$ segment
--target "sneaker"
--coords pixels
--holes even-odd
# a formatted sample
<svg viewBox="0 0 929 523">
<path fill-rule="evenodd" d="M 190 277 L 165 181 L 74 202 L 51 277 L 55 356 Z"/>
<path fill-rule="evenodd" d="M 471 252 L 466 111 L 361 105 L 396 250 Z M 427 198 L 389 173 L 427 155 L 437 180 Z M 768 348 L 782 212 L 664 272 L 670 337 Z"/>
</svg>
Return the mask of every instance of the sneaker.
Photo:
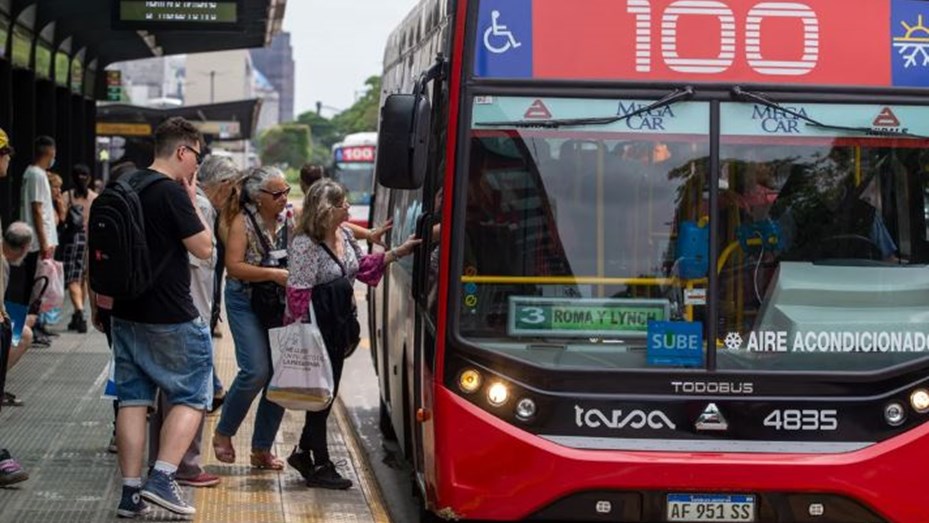
<svg viewBox="0 0 929 523">
<path fill-rule="evenodd" d="M 16 395 L 9 392 L 4 392 L 3 396 L 1 401 L 3 406 L 13 406 L 17 407 L 25 405 L 24 404 L 23 400 L 17 397 Z"/>
<path fill-rule="evenodd" d="M 219 484 L 222 479 L 218 476 L 206 472 L 202 472 L 195 477 L 187 478 L 176 477 L 176 481 L 179 485 L 183 485 L 193 487 L 211 487 Z"/>
<path fill-rule="evenodd" d="M 2 449 L 0 452 L 0 486 L 5 487 L 27 480 L 29 476 L 19 463 L 12 457 L 8 450 Z"/>
<path fill-rule="evenodd" d="M 311 474 L 306 480 L 307 487 L 316 487 L 337 490 L 344 490 L 349 488 L 353 485 L 351 481 L 341 476 L 336 469 L 334 464 L 331 461 L 324 464 L 315 466 Z"/>
<path fill-rule="evenodd" d="M 117 443 L 116 436 L 115 434 L 111 436 L 109 443 L 107 447 L 107 452 L 114 454 L 118 454 L 118 448 Z"/>
<path fill-rule="evenodd" d="M 197 510 L 183 499 L 180 487 L 174 478 L 174 474 L 169 474 L 155 469 L 153 469 L 141 491 L 141 496 L 145 499 L 171 512 L 181 515 L 194 515 Z"/>
<path fill-rule="evenodd" d="M 312 474 L 314 465 L 310 452 L 304 451 L 298 447 L 294 447 L 293 451 L 287 459 L 287 463 L 298 471 L 305 480 L 308 480 Z"/>
<path fill-rule="evenodd" d="M 46 326 L 42 325 L 36 325 L 33 329 L 36 338 L 40 337 L 55 338 L 59 337 L 60 335 L 59 333 L 49 330 Z"/>
<path fill-rule="evenodd" d="M 123 485 L 121 499 L 117 511 L 117 516 L 121 518 L 135 518 L 149 513 L 151 509 L 144 501 L 141 496 L 141 488 Z"/>
</svg>

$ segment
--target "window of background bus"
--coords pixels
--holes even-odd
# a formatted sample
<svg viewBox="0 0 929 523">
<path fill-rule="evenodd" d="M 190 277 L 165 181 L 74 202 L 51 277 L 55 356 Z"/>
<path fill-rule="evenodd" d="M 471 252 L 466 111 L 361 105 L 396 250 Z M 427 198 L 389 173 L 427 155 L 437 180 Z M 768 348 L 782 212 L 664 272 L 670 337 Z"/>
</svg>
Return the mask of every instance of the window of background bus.
<svg viewBox="0 0 929 523">
<path fill-rule="evenodd" d="M 721 214 L 718 223 L 721 256 L 718 261 L 720 317 L 719 367 L 767 370 L 871 371 L 929 355 L 929 285 L 926 200 L 929 162 L 929 141 L 902 137 L 874 138 L 861 133 L 814 128 L 783 112 L 750 104 L 723 104 L 720 188 Z M 910 133 L 928 134 L 929 109 L 923 107 L 803 104 L 792 107 L 828 124 L 889 130 L 909 128 Z"/>
<path fill-rule="evenodd" d="M 470 138 L 467 176 L 459 331 L 466 339 L 484 348 L 542 365 L 607 368 L 646 368 L 646 320 L 702 320 L 705 305 L 685 307 L 675 244 L 681 222 L 700 222 L 705 216 L 709 113 L 707 103 L 681 103 L 609 125 L 594 125 L 546 130 L 509 127 L 504 122 L 520 120 L 534 109 L 564 118 L 617 115 L 651 101 L 491 97 L 483 97 L 475 102 Z M 543 307 L 526 306 L 526 300 L 541 300 Z M 705 286 L 705 278 L 693 284 Z"/>
</svg>

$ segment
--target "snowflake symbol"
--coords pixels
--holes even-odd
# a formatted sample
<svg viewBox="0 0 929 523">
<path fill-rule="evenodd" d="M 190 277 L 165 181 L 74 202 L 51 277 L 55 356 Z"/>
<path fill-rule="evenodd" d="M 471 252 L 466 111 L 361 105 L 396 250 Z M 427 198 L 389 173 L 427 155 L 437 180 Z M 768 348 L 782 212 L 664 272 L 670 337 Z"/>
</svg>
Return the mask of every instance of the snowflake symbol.
<svg viewBox="0 0 929 523">
<path fill-rule="evenodd" d="M 727 334 L 724 342 L 726 346 L 729 350 L 736 350 L 740 349 L 743 341 L 741 335 L 736 332 L 731 332 Z"/>
<path fill-rule="evenodd" d="M 929 66 L 929 46 L 924 45 L 904 44 L 895 44 L 894 46 L 898 48 L 900 55 L 905 59 L 904 66 L 906 68 L 923 66 L 924 67 Z M 922 56 L 921 64 L 917 64 L 917 60 Z"/>
</svg>

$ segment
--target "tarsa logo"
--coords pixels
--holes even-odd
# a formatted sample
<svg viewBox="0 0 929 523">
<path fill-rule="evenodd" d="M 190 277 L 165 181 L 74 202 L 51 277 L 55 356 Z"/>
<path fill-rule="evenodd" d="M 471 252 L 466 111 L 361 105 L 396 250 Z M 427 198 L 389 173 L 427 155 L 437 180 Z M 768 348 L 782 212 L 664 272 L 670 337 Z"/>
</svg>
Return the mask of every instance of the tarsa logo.
<svg viewBox="0 0 929 523">
<path fill-rule="evenodd" d="M 890 107 L 884 107 L 877 117 L 873 120 L 872 125 L 875 130 L 879 132 L 883 131 L 890 132 L 899 132 L 904 133 L 908 132 L 908 129 L 903 127 L 899 118 Z"/>
<path fill-rule="evenodd" d="M 627 412 L 620 409 L 613 409 L 609 416 L 599 409 L 585 409 L 575 404 L 576 422 L 577 427 L 598 428 L 602 426 L 613 429 L 620 429 L 628 427 L 632 429 L 641 429 L 647 426 L 652 429 L 660 429 L 667 428 L 673 430 L 677 427 L 661 410 L 654 410 L 648 413 L 638 409 Z"/>
</svg>

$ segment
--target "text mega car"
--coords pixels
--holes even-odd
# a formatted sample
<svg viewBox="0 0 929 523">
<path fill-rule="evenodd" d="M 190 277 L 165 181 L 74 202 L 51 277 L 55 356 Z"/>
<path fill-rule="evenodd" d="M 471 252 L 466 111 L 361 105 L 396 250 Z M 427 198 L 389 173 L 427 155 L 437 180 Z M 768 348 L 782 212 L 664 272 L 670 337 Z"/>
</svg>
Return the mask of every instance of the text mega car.
<svg viewBox="0 0 929 523">
<path fill-rule="evenodd" d="M 839 1 L 679 0 L 475 0 L 420 3 L 387 43 L 378 153 L 374 223 L 393 218 L 392 244 L 416 232 L 426 240 L 415 256 L 392 265 L 384 283 L 370 294 L 372 346 L 381 385 L 383 429 L 394 431 L 408 454 L 431 517 L 489 520 L 731 522 L 929 522 L 924 485 L 929 463 L 929 247 L 929 2 L 914 0 Z"/>
</svg>

